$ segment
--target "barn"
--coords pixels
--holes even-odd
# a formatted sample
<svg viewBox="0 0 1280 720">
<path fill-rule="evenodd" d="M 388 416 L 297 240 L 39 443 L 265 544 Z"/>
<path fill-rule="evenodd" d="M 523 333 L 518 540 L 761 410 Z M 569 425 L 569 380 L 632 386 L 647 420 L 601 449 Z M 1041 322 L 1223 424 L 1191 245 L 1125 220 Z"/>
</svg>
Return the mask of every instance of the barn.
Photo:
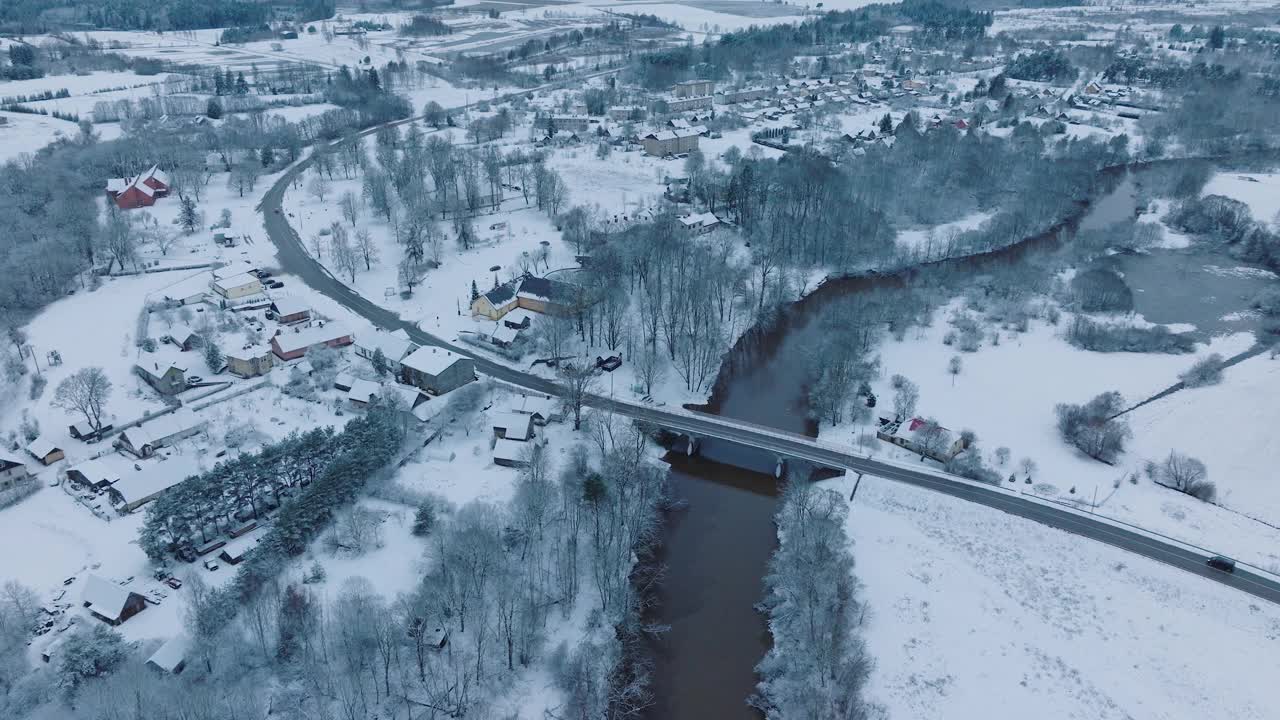
<svg viewBox="0 0 1280 720">
<path fill-rule="evenodd" d="M 95 616 L 113 626 L 123 623 L 146 608 L 146 602 L 143 596 L 96 575 L 90 575 L 82 595 L 83 605 Z"/>
</svg>

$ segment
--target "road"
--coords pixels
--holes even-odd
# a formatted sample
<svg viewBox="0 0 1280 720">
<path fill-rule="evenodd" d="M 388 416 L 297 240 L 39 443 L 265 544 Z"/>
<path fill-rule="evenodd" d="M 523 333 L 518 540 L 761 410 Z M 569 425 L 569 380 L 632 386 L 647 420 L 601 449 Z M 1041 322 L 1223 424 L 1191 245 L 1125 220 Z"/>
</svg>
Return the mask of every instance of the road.
<svg viewBox="0 0 1280 720">
<path fill-rule="evenodd" d="M 1163 541 L 1087 514 L 1058 507 L 996 487 L 979 485 L 929 472 L 919 471 L 841 450 L 809 438 L 701 414 L 631 404 L 593 395 L 586 404 L 667 428 L 703 437 L 714 437 L 837 468 L 843 468 L 928 489 L 999 510 L 1113 546 L 1229 586 L 1280 605 L 1280 582 L 1240 567 L 1231 575 L 1205 566 L 1207 553 L 1190 549 L 1181 544 Z M 336 278 L 308 254 L 282 208 L 283 196 L 295 177 L 310 166 L 310 156 L 286 171 L 265 194 L 258 208 L 263 213 L 265 230 L 276 247 L 281 269 L 384 330 L 404 329 L 416 344 L 441 347 L 473 360 L 479 372 L 499 380 L 548 395 L 562 395 L 562 388 L 550 380 L 497 363 L 473 351 L 430 334 L 353 290 Z"/>
</svg>

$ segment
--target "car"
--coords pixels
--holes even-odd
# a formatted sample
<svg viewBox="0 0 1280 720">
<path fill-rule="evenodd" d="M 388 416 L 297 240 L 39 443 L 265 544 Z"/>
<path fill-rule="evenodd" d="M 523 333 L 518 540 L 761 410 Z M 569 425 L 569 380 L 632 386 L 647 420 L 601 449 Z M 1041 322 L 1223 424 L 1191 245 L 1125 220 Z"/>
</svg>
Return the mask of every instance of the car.
<svg viewBox="0 0 1280 720">
<path fill-rule="evenodd" d="M 210 571 L 214 571 L 218 570 L 220 566 L 218 562 L 214 560 L 206 560 L 203 564 L 206 569 Z"/>
<path fill-rule="evenodd" d="M 1227 573 L 1233 573 L 1236 566 L 1236 560 L 1220 555 L 1216 555 L 1207 559 L 1206 564 L 1212 568 Z"/>
<path fill-rule="evenodd" d="M 175 577 L 171 577 L 164 581 L 166 585 L 173 589 L 180 589 L 182 585 L 182 581 Z"/>
<path fill-rule="evenodd" d="M 597 357 L 596 360 L 596 367 L 607 372 L 612 372 L 622 365 L 622 361 L 621 357 L 615 355 L 607 358 Z"/>
<path fill-rule="evenodd" d="M 199 384 L 203 382 L 203 377 L 196 375 L 186 377 L 186 383 L 189 385 L 195 385 Z"/>
<path fill-rule="evenodd" d="M 273 273 L 269 271 L 265 270 L 257 270 L 256 273 L 257 277 L 262 280 L 272 277 Z"/>
<path fill-rule="evenodd" d="M 64 586 L 68 586 L 75 582 L 76 578 L 75 576 L 72 576 L 64 579 L 63 584 Z"/>
<path fill-rule="evenodd" d="M 267 287 L 274 289 L 279 289 L 284 287 L 284 283 L 279 280 L 272 280 L 267 283 Z"/>
</svg>

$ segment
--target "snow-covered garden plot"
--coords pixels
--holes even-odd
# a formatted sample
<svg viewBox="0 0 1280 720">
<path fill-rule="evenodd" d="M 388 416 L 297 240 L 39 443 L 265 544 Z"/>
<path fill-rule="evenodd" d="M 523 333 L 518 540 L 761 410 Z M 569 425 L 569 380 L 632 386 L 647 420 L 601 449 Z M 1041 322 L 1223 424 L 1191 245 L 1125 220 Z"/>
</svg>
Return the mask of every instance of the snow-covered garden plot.
<svg viewBox="0 0 1280 720">
<path fill-rule="evenodd" d="M 1280 609 L 1218 583 L 1020 518 L 935 493 L 868 476 L 863 478 L 851 507 L 847 526 L 870 620 L 862 632 L 876 661 L 869 688 L 870 699 L 886 705 L 891 717 L 1087 718 L 1091 720 L 1191 717 L 1258 720 L 1274 715 L 1274 647 L 1280 636 Z M 848 497 L 854 480 L 843 478 L 823 483 Z"/>
<path fill-rule="evenodd" d="M 1002 477 L 1016 475 L 1012 489 L 1086 507 L 1097 502 L 1096 512 L 1266 567 L 1280 564 L 1280 530 L 1154 484 L 1145 471 L 1146 462 L 1163 460 L 1173 449 L 1194 456 L 1209 445 L 1206 420 L 1193 411 L 1214 396 L 1217 404 L 1246 403 L 1233 409 L 1242 418 L 1268 415 L 1266 394 L 1245 395 L 1241 389 L 1265 381 L 1258 366 L 1249 367 L 1239 386 L 1231 384 L 1183 391 L 1162 402 L 1190 403 L 1180 423 L 1138 419 L 1162 417 L 1158 403 L 1133 417 L 1133 440 L 1114 466 L 1090 459 L 1060 439 L 1054 407 L 1060 403 L 1083 403 L 1103 392 L 1118 390 L 1131 405 L 1175 384 L 1196 358 L 1218 352 L 1226 358 L 1252 347 L 1253 335 L 1242 333 L 1218 337 L 1192 354 L 1102 353 L 1077 349 L 1060 336 L 1071 317 L 1065 316 L 1057 326 L 1033 319 L 1026 334 L 999 330 L 1000 344 L 992 345 L 990 327 L 976 352 L 962 352 L 942 340 L 955 330 L 949 321 L 957 305 L 936 312 L 931 327 L 909 329 L 901 342 L 887 337 L 879 348 L 881 377 L 870 385 L 879 402 L 867 424 L 819 429 L 825 439 L 854 444 L 864 452 L 914 461 L 920 456 L 875 438 L 875 417 L 891 417 L 895 409 L 891 376 L 902 375 L 920 388 L 914 415 L 933 419 L 954 432 L 974 430 L 985 462 Z M 1214 454 L 1219 463 L 1209 463 L 1209 473 L 1222 497 L 1238 496 L 1274 506 L 1274 485 L 1267 470 L 1273 457 L 1266 452 L 1240 452 L 1241 442 L 1233 439 Z M 1029 458 L 1035 465 L 1029 485 L 1021 459 Z M 952 357 L 961 358 L 957 374 L 950 373 Z M 1008 447 L 1009 457 L 1002 462 L 995 450 Z M 1225 370 L 1228 379 L 1237 367 Z"/>
</svg>

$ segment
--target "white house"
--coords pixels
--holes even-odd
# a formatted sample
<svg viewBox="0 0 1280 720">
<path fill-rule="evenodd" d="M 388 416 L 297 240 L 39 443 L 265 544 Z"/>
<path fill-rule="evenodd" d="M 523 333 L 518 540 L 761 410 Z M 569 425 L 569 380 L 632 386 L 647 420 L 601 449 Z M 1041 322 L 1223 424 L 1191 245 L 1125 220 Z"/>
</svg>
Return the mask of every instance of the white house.
<svg viewBox="0 0 1280 720">
<path fill-rule="evenodd" d="M 94 615 L 111 625 L 119 625 L 146 608 L 146 601 L 141 595 L 96 575 L 90 575 L 87 579 L 85 588 L 82 594 L 83 605 Z"/>
<path fill-rule="evenodd" d="M 201 419 L 192 411 L 186 408 L 182 408 L 174 412 L 162 416 L 120 433 L 119 442 L 124 449 L 139 457 L 149 457 L 159 448 L 169 446 L 178 441 L 196 434 L 207 425 L 207 420 Z"/>
<path fill-rule="evenodd" d="M 533 415 L 511 412 L 500 412 L 493 415 L 490 423 L 497 438 L 521 441 L 529 441 L 533 436 Z"/>
<path fill-rule="evenodd" d="M 387 365 L 393 374 L 399 375 L 402 360 L 419 348 L 409 338 L 408 334 L 403 328 L 392 332 L 378 332 L 363 335 L 354 342 L 354 350 L 356 355 L 371 361 L 379 349 L 387 361 Z"/>
</svg>

